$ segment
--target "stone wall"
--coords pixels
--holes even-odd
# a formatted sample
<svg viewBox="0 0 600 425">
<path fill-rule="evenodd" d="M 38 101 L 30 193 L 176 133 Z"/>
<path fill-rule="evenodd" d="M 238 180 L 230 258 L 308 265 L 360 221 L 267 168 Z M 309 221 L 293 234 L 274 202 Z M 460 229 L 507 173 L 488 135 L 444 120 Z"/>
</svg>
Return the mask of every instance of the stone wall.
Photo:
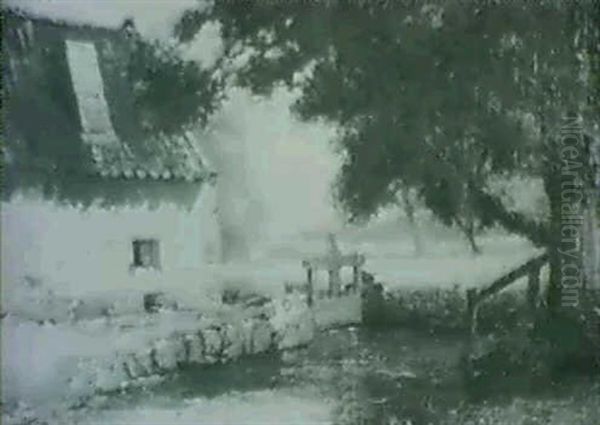
<svg viewBox="0 0 600 425">
<path fill-rule="evenodd" d="M 241 319 L 224 320 L 218 319 L 199 319 L 197 330 L 182 332 L 175 332 L 168 336 L 157 339 L 147 346 L 139 347 L 129 352 L 119 352 L 107 359 L 86 359 L 79 362 L 75 375 L 69 379 L 69 399 L 83 401 L 98 392 L 110 392 L 130 387 L 150 384 L 186 365 L 208 365 L 226 363 L 243 357 L 282 350 L 287 350 L 306 345 L 310 343 L 318 329 L 313 310 L 308 308 L 302 296 L 291 295 L 279 300 L 274 300 L 259 308 L 250 308 L 240 314 Z"/>
</svg>

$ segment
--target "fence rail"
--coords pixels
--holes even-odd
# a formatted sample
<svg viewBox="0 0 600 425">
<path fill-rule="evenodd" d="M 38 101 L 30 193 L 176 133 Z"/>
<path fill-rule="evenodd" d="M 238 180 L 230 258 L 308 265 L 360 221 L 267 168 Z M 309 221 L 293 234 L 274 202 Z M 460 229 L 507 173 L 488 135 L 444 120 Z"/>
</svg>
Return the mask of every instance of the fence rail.
<svg viewBox="0 0 600 425">
<path fill-rule="evenodd" d="M 486 299 L 504 289 L 522 277 L 528 276 L 527 298 L 531 309 L 535 310 L 540 288 L 540 276 L 541 268 L 547 263 L 549 258 L 548 253 L 544 253 L 531 259 L 525 263 L 502 276 L 483 289 L 471 288 L 467 290 L 467 316 L 472 334 L 477 334 L 477 327 L 478 309 L 481 303 Z"/>
</svg>

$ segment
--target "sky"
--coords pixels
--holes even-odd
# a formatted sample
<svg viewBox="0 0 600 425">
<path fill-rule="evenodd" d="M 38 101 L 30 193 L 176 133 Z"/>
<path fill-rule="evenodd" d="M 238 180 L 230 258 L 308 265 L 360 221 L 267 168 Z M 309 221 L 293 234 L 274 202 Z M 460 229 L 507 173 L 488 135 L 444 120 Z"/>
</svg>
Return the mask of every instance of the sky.
<svg viewBox="0 0 600 425">
<path fill-rule="evenodd" d="M 259 205 L 257 221 L 258 233 L 262 233 L 270 239 L 291 235 L 298 232 L 320 230 L 325 232 L 336 228 L 340 220 L 334 211 L 330 187 L 338 168 L 338 157 L 333 154 L 330 141 L 334 134 L 334 129 L 323 124 L 297 122 L 292 116 L 288 108 L 295 96 L 285 90 L 276 90 L 271 98 L 266 100 L 257 98 L 244 90 L 234 90 L 221 112 L 215 118 L 215 134 L 205 141 L 222 153 L 220 160 L 228 162 L 221 170 L 226 174 L 232 167 L 242 174 L 231 182 L 235 185 L 244 185 L 249 199 Z M 236 161 L 237 154 L 245 158 L 241 167 Z M 224 192 L 224 197 L 235 198 L 235 193 Z"/>
<path fill-rule="evenodd" d="M 288 111 L 294 96 L 287 92 L 279 91 L 270 99 L 258 99 L 245 91 L 235 90 L 221 112 L 214 118 L 233 131 L 218 135 L 210 135 L 208 143 L 221 143 L 224 149 L 242 149 L 246 156 L 245 177 L 253 200 L 260 203 L 261 214 L 256 225 L 260 227 L 261 236 L 271 239 L 290 234 L 320 229 L 325 231 L 338 225 L 341 219 L 332 206 L 330 188 L 339 164 L 329 141 L 333 135 L 333 129 L 324 125 L 301 123 L 294 119 Z M 110 27 L 118 27 L 125 18 L 132 17 L 139 32 L 145 37 L 172 43 L 172 28 L 184 11 L 200 3 L 195 0 L 5 0 L 5 5 L 19 8 L 36 15 L 64 21 Z M 217 25 L 205 25 L 191 43 L 181 47 L 185 59 L 195 60 L 202 64 L 211 64 L 219 54 L 221 45 Z M 235 192 L 226 195 L 235 198 Z"/>
<path fill-rule="evenodd" d="M 166 39 L 170 37 L 173 26 L 177 20 L 186 9 L 191 8 L 201 3 L 197 0 L 4 0 L 5 6 L 20 8 L 27 12 L 40 16 L 54 19 L 100 26 L 117 27 L 122 23 L 125 18 L 133 17 L 137 28 L 144 36 L 153 38 Z"/>
</svg>

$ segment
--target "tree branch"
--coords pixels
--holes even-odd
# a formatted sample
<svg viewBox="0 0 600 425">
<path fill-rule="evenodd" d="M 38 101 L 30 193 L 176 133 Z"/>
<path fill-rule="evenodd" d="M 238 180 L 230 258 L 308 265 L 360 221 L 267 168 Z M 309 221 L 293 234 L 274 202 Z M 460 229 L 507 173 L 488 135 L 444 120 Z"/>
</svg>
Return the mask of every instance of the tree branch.
<svg viewBox="0 0 600 425">
<path fill-rule="evenodd" d="M 471 187 L 471 191 L 474 199 L 478 205 L 478 210 L 489 215 L 492 219 L 500 224 L 507 230 L 525 237 L 538 247 L 547 246 L 551 243 L 549 230 L 546 225 L 538 223 L 531 219 L 527 218 L 522 214 L 507 210 L 498 197 L 490 194 L 477 187 Z"/>
</svg>

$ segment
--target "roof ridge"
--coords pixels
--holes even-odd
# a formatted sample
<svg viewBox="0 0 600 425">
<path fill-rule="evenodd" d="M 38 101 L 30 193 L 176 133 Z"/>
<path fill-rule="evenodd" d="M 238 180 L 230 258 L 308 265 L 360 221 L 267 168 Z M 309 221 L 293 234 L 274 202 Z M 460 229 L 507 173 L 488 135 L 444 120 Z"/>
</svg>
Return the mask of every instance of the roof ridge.
<svg viewBox="0 0 600 425">
<path fill-rule="evenodd" d="M 113 34 L 117 34 L 121 33 L 122 26 L 129 18 L 124 18 L 120 24 L 110 25 L 103 25 L 96 23 L 81 21 L 65 18 L 52 17 L 29 10 L 20 6 L 4 6 L 0 8 L 5 17 L 11 17 L 26 20 L 31 20 L 50 25 L 53 25 L 59 27 L 68 27 L 76 29 L 84 29 L 102 31 Z"/>
</svg>

